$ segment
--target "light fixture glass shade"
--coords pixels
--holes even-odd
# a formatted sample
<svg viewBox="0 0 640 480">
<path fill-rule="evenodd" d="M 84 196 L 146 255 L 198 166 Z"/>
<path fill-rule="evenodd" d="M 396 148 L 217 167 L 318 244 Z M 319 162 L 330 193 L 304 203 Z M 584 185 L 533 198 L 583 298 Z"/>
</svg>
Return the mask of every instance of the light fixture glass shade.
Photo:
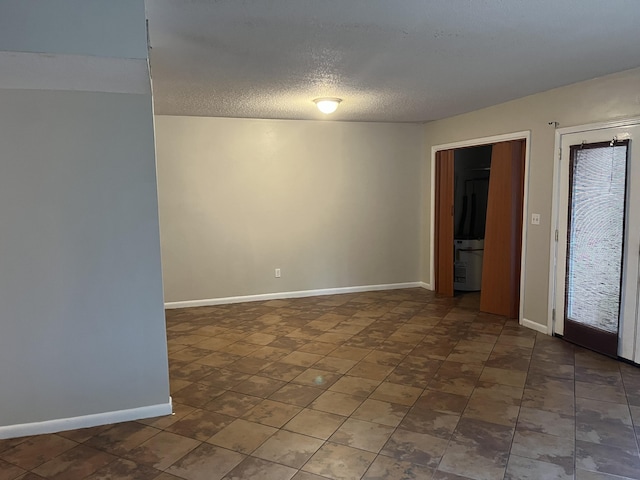
<svg viewBox="0 0 640 480">
<path fill-rule="evenodd" d="M 313 100 L 317 107 L 322 113 L 329 114 L 335 112 L 338 106 L 342 99 L 338 98 L 318 98 Z"/>
</svg>

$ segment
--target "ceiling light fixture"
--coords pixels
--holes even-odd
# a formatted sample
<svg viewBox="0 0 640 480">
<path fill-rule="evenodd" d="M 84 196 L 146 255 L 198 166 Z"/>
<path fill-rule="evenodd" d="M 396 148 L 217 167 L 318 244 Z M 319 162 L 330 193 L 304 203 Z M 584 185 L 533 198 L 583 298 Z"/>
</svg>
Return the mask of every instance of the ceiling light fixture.
<svg viewBox="0 0 640 480">
<path fill-rule="evenodd" d="M 328 97 L 324 97 L 322 98 L 318 98 L 313 101 L 316 105 L 319 110 L 323 113 L 328 114 L 335 112 L 342 99 L 338 98 Z"/>
</svg>

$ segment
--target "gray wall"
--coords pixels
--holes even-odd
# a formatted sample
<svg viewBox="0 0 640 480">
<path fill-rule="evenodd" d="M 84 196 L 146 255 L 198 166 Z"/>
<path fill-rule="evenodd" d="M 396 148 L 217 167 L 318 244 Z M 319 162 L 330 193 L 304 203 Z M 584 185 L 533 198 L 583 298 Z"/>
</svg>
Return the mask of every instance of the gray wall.
<svg viewBox="0 0 640 480">
<path fill-rule="evenodd" d="M 169 387 L 162 289 L 152 106 L 151 93 L 137 94 L 10 89 L 0 83 L 0 341 L 0 427 L 116 411 L 169 403 Z M 127 30 L 132 15 L 139 29 L 144 32 L 143 1 L 127 2 L 86 2 L 92 8 L 101 5 L 113 31 Z M 3 2 L 0 14 L 3 22 L 19 21 L 41 2 Z M 61 34 L 60 46 L 70 39 L 82 44 L 86 26 L 69 24 Z M 42 36 L 56 38 L 58 14 L 48 25 L 43 16 L 37 20 Z M 80 1 L 54 1 L 59 14 L 72 13 Z M 0 49 L 19 48 L 19 40 L 12 44 L 4 31 L 0 35 Z M 145 91 L 144 85 L 129 85 L 133 91 Z M 117 3 L 120 16 L 109 16 Z M 86 74 L 82 70 L 68 73 L 69 77 Z M 115 18 L 128 17 L 119 24 Z"/>
<path fill-rule="evenodd" d="M 89 55 L 111 57 L 147 59 L 147 54 L 144 1 L 140 0 L 3 0 L 0 4 L 0 51 L 41 52 L 60 54 Z"/>
<path fill-rule="evenodd" d="M 168 402 L 168 382 L 161 277 L 151 106 L 150 96 L 88 93 L 0 90 L 0 144 L 2 148 L 0 170 L 0 294 L 2 332 L 0 336 L 0 426 L 106 412 Z"/>
<path fill-rule="evenodd" d="M 563 127 L 599 122 L 640 115 L 640 68 L 604 77 L 563 87 L 455 117 L 429 123 L 425 127 L 425 145 L 423 171 L 423 212 L 421 277 L 428 282 L 430 263 L 430 230 L 431 146 L 526 130 L 531 130 L 528 211 L 525 220 L 529 222 L 531 213 L 541 213 L 541 225 L 529 225 L 528 234 L 525 240 L 526 258 L 524 301 L 524 318 L 546 326 L 547 322 L 551 220 L 555 130 L 547 124 L 556 120 Z"/>
<path fill-rule="evenodd" d="M 290 291 L 419 281 L 420 168 L 423 144 L 423 126 L 411 124 L 377 124 L 310 121 L 254 120 L 158 116 L 156 120 L 162 254 L 166 301 L 171 302 Z M 274 268 L 282 268 L 282 278 L 274 278 Z"/>
</svg>

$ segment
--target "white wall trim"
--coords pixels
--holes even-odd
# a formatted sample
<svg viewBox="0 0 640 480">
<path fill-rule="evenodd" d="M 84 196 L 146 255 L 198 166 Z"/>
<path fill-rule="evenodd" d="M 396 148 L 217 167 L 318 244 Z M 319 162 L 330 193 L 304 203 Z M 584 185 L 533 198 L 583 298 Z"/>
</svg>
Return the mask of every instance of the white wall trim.
<svg viewBox="0 0 640 480">
<path fill-rule="evenodd" d="M 408 288 L 427 288 L 431 286 L 422 282 L 407 282 L 405 283 L 384 284 L 361 286 L 332 288 L 322 289 L 281 292 L 272 293 L 207 299 L 183 301 L 165 302 L 165 308 L 168 309 L 219 305 L 279 299 L 295 298 L 363 292 L 373 291 L 403 289 Z"/>
<path fill-rule="evenodd" d="M 474 146 L 478 146 L 507 141 L 523 139 L 526 141 L 525 148 L 525 162 L 523 202 L 522 242 L 521 257 L 520 292 L 519 321 L 521 325 L 524 320 L 525 280 L 526 254 L 528 223 L 528 205 L 531 139 L 531 130 L 523 131 L 466 140 L 458 142 L 437 145 L 431 146 L 431 153 L 430 220 L 430 284 L 435 286 L 435 268 L 434 270 L 435 252 L 434 246 L 435 238 L 435 177 L 436 151 L 460 148 Z"/>
<path fill-rule="evenodd" d="M 117 58 L 77 55 L 30 53 L 32 52 L 0 52 L 0 88 L 8 89 L 80 91 L 114 93 L 151 94 L 151 86 L 147 59 L 137 59 Z"/>
<path fill-rule="evenodd" d="M 4 426 L 0 426 L 0 439 L 3 439 L 51 433 L 123 422 L 168 415 L 172 414 L 172 402 L 170 397 L 168 403 L 152 405 L 123 410 L 66 418 L 29 423 Z"/>
<path fill-rule="evenodd" d="M 523 326 L 545 334 L 550 334 L 550 329 L 549 331 L 548 326 L 523 318 L 521 322 L 522 327 Z"/>
<path fill-rule="evenodd" d="M 602 122 L 565 127 L 561 127 L 556 130 L 556 137 L 568 134 L 612 128 L 617 128 L 640 125 L 640 117 L 627 118 Z M 555 152 L 558 153 L 559 149 Z"/>
<path fill-rule="evenodd" d="M 421 288 L 428 290 L 433 291 L 433 289 L 432 284 L 431 284 L 424 282 L 419 282 Z"/>
</svg>

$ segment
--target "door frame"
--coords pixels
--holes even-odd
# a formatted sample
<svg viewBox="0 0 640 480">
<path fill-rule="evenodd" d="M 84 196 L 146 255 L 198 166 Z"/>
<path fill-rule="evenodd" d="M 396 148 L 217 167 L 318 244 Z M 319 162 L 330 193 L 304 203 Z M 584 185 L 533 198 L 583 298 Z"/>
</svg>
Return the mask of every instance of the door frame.
<svg viewBox="0 0 640 480">
<path fill-rule="evenodd" d="M 524 318 L 524 303 L 525 293 L 524 288 L 528 219 L 529 165 L 531 142 L 531 131 L 527 130 L 493 136 L 483 137 L 431 146 L 430 194 L 430 283 L 427 287 L 432 291 L 435 287 L 435 184 L 436 152 L 442 150 L 455 149 L 485 145 L 514 140 L 525 140 L 525 152 L 522 229 L 520 268 L 520 295 L 519 316 L 518 320 L 520 324 L 548 334 L 548 329 Z"/>
<path fill-rule="evenodd" d="M 635 127 L 640 126 L 640 117 L 632 117 L 625 119 L 617 120 L 557 128 L 555 132 L 552 201 L 551 226 L 549 243 L 550 247 L 549 270 L 548 315 L 548 331 L 552 336 L 555 332 L 555 328 L 556 322 L 560 321 L 560 317 L 564 313 L 555 311 L 556 292 L 558 287 L 556 279 L 556 274 L 558 250 L 558 244 L 556 240 L 556 233 L 559 229 L 559 212 L 561 188 L 561 176 L 560 159 L 562 151 L 562 146 L 563 136 L 573 134 L 591 132 L 613 128 Z M 640 355 L 640 348 L 637 349 L 636 355 Z"/>
</svg>

